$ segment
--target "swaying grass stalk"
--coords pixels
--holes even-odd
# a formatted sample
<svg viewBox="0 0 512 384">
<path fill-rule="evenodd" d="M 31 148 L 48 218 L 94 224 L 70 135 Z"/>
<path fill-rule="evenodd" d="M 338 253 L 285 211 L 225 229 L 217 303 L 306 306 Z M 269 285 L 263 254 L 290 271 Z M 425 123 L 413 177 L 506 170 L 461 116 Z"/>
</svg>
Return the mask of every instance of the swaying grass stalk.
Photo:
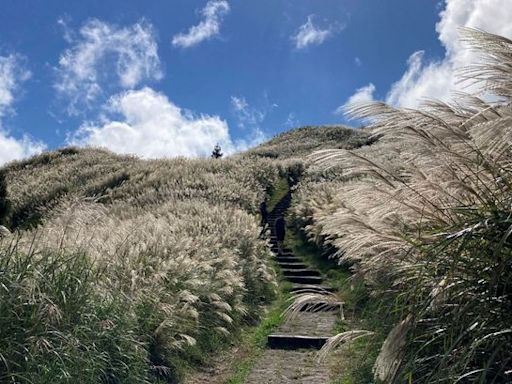
<svg viewBox="0 0 512 384">
<path fill-rule="evenodd" d="M 453 102 L 428 101 L 418 110 L 391 107 L 379 102 L 353 105 L 347 108 L 348 114 L 369 120 L 377 143 L 354 150 L 323 150 L 312 156 L 320 167 L 342 167 L 330 180 L 320 179 L 317 168 L 312 167 L 297 191 L 298 202 L 292 208 L 292 217 L 306 225 L 308 236 L 333 246 L 339 262 L 350 265 L 364 280 L 374 296 L 386 302 L 394 301 L 386 328 L 391 329 L 374 367 L 376 380 L 392 383 L 407 382 L 423 383 L 442 382 L 508 382 L 512 380 L 511 321 L 512 300 L 510 267 L 512 258 L 511 164 L 512 160 L 512 40 L 474 30 L 462 30 L 463 40 L 480 54 L 480 62 L 461 71 L 462 78 L 480 91 L 476 95 L 455 94 Z"/>
</svg>

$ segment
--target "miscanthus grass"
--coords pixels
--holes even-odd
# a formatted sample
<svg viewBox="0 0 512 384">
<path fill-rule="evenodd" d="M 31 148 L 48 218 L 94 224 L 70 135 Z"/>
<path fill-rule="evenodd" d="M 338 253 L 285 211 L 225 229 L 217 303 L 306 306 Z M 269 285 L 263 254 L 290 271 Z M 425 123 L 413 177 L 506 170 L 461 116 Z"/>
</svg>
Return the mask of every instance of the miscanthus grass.
<svg viewBox="0 0 512 384">
<path fill-rule="evenodd" d="M 374 366 L 375 380 L 389 383 L 412 382 L 416 383 L 453 382 L 503 383 L 512 381 L 512 244 L 512 190 L 512 40 L 475 30 L 462 30 L 462 40 L 479 55 L 479 63 L 460 71 L 461 80 L 470 83 L 473 94 L 455 94 L 452 102 L 428 101 L 418 109 L 400 109 L 377 102 L 348 106 L 347 114 L 368 120 L 376 142 L 372 145 L 354 150 L 327 150 L 316 153 L 308 175 L 299 187 L 292 217 L 303 224 L 312 239 L 333 246 L 339 262 L 352 266 L 355 273 L 363 277 L 374 298 L 390 303 L 387 329 L 391 329 Z"/>
<path fill-rule="evenodd" d="M 258 321 L 263 304 L 272 298 L 275 277 L 270 265 L 267 245 L 258 237 L 260 231 L 256 214 L 267 189 L 281 177 L 301 167 L 298 163 L 239 157 L 220 160 L 160 160 L 144 161 L 131 157 L 116 156 L 103 150 L 70 148 L 9 164 L 3 169 L 7 182 L 7 194 L 10 210 L 5 219 L 13 233 L 0 239 L 0 383 L 54 383 L 58 382 L 111 383 L 177 382 L 181 380 L 185 366 L 200 363 L 208 353 L 233 340 L 242 325 Z"/>
</svg>

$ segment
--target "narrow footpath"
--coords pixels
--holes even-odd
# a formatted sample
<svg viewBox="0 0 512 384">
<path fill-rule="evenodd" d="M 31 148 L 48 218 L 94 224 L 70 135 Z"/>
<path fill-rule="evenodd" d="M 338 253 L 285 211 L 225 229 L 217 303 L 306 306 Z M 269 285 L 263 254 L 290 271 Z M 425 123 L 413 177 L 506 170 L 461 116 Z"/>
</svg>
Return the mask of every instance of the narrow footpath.
<svg viewBox="0 0 512 384">
<path fill-rule="evenodd" d="M 309 310 L 304 310 L 282 324 L 267 339 L 267 348 L 259 358 L 245 381 L 246 384 L 280 384 L 295 383 L 322 384 L 330 382 L 328 362 L 317 362 L 317 350 L 323 346 L 327 339 L 335 334 L 334 330 L 336 321 L 340 314 L 339 307 L 324 307 L 322 302 L 311 304 Z M 284 198 L 278 202 L 269 216 L 269 225 L 271 229 L 270 242 L 277 263 L 281 269 L 283 275 L 292 285 L 291 291 L 297 293 L 315 292 L 323 294 L 334 291 L 331 287 L 323 285 L 323 279 L 319 271 L 310 268 L 289 249 L 285 248 L 278 255 L 277 240 L 274 227 L 275 219 L 283 217 L 291 202 L 291 191 Z"/>
</svg>

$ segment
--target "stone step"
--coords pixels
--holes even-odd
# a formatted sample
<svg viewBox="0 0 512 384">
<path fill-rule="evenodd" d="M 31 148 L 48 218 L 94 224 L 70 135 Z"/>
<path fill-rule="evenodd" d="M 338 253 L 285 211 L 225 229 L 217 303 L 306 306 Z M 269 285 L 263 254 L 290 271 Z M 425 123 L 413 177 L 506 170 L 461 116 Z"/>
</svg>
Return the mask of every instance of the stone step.
<svg viewBox="0 0 512 384">
<path fill-rule="evenodd" d="M 307 265 L 301 262 L 278 262 L 279 266 L 283 269 L 307 269 Z"/>
<path fill-rule="evenodd" d="M 320 349 L 327 341 L 328 337 L 321 337 L 294 335 L 270 334 L 267 339 L 267 346 L 271 349 L 286 349 L 290 350 L 303 349 Z"/>
<path fill-rule="evenodd" d="M 300 259 L 295 256 L 291 255 L 287 255 L 289 256 L 276 256 L 275 258 L 278 263 L 283 262 L 300 262 Z"/>
<path fill-rule="evenodd" d="M 318 276 L 287 276 L 285 273 L 285 278 L 289 281 L 293 283 L 306 284 L 317 285 L 322 283 L 322 278 Z"/>
<path fill-rule="evenodd" d="M 298 276 L 320 276 L 320 272 L 306 268 L 302 269 L 284 269 L 282 270 L 283 274 L 287 277 Z"/>
<path fill-rule="evenodd" d="M 305 293 L 309 292 L 314 293 L 324 293 L 326 294 L 331 293 L 336 291 L 333 287 L 327 286 L 318 285 L 300 284 L 293 284 L 293 285 L 290 291 L 293 293 Z"/>
<path fill-rule="evenodd" d="M 284 255 L 293 254 L 293 252 L 292 250 L 287 248 L 283 248 L 281 252 L 281 255 Z M 278 247 L 276 246 L 272 246 L 271 249 L 273 252 L 277 253 L 278 251 Z"/>
</svg>

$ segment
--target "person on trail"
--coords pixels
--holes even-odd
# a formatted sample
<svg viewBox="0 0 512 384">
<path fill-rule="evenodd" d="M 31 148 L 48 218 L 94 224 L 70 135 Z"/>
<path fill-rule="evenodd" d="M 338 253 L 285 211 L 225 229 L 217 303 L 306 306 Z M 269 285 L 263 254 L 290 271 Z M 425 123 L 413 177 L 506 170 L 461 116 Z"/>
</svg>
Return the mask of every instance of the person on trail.
<svg viewBox="0 0 512 384">
<path fill-rule="evenodd" d="M 260 209 L 261 220 L 260 224 L 262 228 L 262 229 L 259 236 L 261 238 L 265 232 L 268 222 L 268 215 L 266 198 L 265 200 L 261 202 L 259 209 Z"/>
<path fill-rule="evenodd" d="M 285 237 L 285 228 L 286 226 L 284 218 L 281 215 L 275 222 L 275 233 L 277 242 L 278 250 L 278 254 L 281 255 L 282 253 L 283 246 L 283 242 Z"/>
<path fill-rule="evenodd" d="M 265 200 L 261 202 L 259 209 L 260 209 L 261 221 L 261 226 L 265 226 L 266 225 L 268 221 L 268 215 L 266 198 Z"/>
<path fill-rule="evenodd" d="M 265 200 L 261 202 L 259 209 L 260 209 L 261 221 L 260 225 L 263 227 L 268 223 L 268 215 L 266 198 Z"/>
</svg>

